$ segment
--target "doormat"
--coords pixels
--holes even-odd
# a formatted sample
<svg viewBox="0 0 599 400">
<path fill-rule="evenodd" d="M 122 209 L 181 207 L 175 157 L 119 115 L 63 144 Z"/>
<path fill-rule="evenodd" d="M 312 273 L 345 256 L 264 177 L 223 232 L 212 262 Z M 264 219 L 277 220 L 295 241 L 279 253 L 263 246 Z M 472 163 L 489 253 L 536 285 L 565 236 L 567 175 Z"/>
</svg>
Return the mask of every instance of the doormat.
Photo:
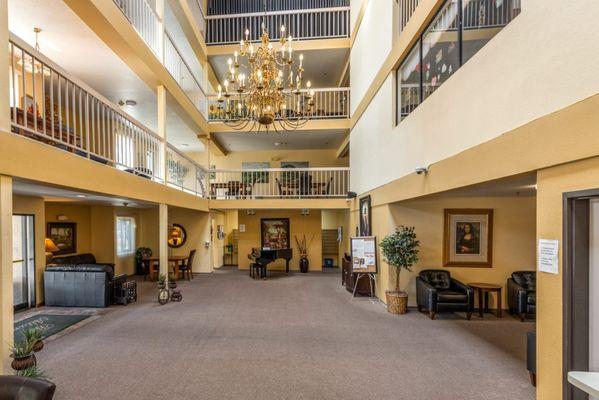
<svg viewBox="0 0 599 400">
<path fill-rule="evenodd" d="M 69 327 L 90 317 L 92 315 L 63 315 L 39 314 L 25 319 L 14 324 L 14 341 L 16 342 L 24 340 L 23 331 L 27 329 L 38 327 L 45 328 L 43 335 L 44 339 L 64 330 Z"/>
</svg>

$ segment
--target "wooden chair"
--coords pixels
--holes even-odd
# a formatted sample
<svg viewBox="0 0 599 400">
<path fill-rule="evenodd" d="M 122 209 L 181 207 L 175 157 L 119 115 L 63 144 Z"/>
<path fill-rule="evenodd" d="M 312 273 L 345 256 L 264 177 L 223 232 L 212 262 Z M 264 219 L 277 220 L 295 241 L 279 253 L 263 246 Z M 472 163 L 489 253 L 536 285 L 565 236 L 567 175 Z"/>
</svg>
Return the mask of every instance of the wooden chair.
<svg viewBox="0 0 599 400">
<path fill-rule="evenodd" d="M 331 177 L 329 181 L 328 181 L 326 185 L 326 189 L 324 194 L 327 195 L 331 194 L 330 193 L 331 186 L 333 181 L 333 177 Z"/>
<path fill-rule="evenodd" d="M 280 197 L 287 196 L 289 193 L 286 187 L 284 190 L 283 187 L 281 183 L 278 178 L 275 178 L 276 183 L 279 191 L 279 195 L 282 196 Z"/>
<path fill-rule="evenodd" d="M 185 278 L 185 272 L 187 272 L 187 276 L 189 281 L 193 278 L 192 274 L 193 262 L 195 255 L 196 251 L 194 248 L 192 251 L 191 249 L 189 256 L 186 261 L 183 262 L 179 267 L 179 272 L 183 274 L 183 278 Z"/>
</svg>

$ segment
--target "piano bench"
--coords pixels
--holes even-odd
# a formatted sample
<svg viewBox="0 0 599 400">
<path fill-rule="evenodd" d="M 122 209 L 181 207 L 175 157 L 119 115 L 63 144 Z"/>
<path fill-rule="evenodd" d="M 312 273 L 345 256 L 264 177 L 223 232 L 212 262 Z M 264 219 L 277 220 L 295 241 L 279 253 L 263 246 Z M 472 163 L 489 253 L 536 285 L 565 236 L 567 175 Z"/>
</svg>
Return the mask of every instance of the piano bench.
<svg viewBox="0 0 599 400">
<path fill-rule="evenodd" d="M 259 278 L 263 276 L 263 271 L 265 268 L 264 266 L 258 263 L 253 263 L 251 264 L 250 265 L 250 277 L 256 279 L 254 278 Z"/>
</svg>

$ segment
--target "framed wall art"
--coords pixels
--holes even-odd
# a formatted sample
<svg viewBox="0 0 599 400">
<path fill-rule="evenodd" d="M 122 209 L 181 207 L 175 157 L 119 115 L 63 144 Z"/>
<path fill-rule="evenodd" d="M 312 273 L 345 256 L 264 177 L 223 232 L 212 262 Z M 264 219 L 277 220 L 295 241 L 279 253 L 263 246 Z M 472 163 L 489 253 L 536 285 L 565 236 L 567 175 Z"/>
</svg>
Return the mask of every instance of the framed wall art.
<svg viewBox="0 0 599 400">
<path fill-rule="evenodd" d="M 491 268 L 492 264 L 493 230 L 493 209 L 445 209 L 444 222 L 444 267 L 468 267 Z"/>
</svg>

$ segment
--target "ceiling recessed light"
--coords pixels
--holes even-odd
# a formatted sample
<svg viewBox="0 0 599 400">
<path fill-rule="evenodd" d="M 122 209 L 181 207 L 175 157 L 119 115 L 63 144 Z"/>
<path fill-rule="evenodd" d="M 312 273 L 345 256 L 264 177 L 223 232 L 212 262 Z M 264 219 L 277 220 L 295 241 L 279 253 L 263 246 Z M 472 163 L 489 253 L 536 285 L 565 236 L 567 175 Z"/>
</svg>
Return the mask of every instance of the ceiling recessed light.
<svg viewBox="0 0 599 400">
<path fill-rule="evenodd" d="M 76 197 L 81 198 L 86 198 L 87 196 L 82 194 L 78 194 L 77 196 L 76 194 Z"/>
<path fill-rule="evenodd" d="M 182 143 L 181 146 L 184 147 L 189 147 L 189 144 L 186 143 Z"/>
<path fill-rule="evenodd" d="M 284 146 L 288 144 L 285 142 L 274 142 L 274 146 Z"/>
</svg>

